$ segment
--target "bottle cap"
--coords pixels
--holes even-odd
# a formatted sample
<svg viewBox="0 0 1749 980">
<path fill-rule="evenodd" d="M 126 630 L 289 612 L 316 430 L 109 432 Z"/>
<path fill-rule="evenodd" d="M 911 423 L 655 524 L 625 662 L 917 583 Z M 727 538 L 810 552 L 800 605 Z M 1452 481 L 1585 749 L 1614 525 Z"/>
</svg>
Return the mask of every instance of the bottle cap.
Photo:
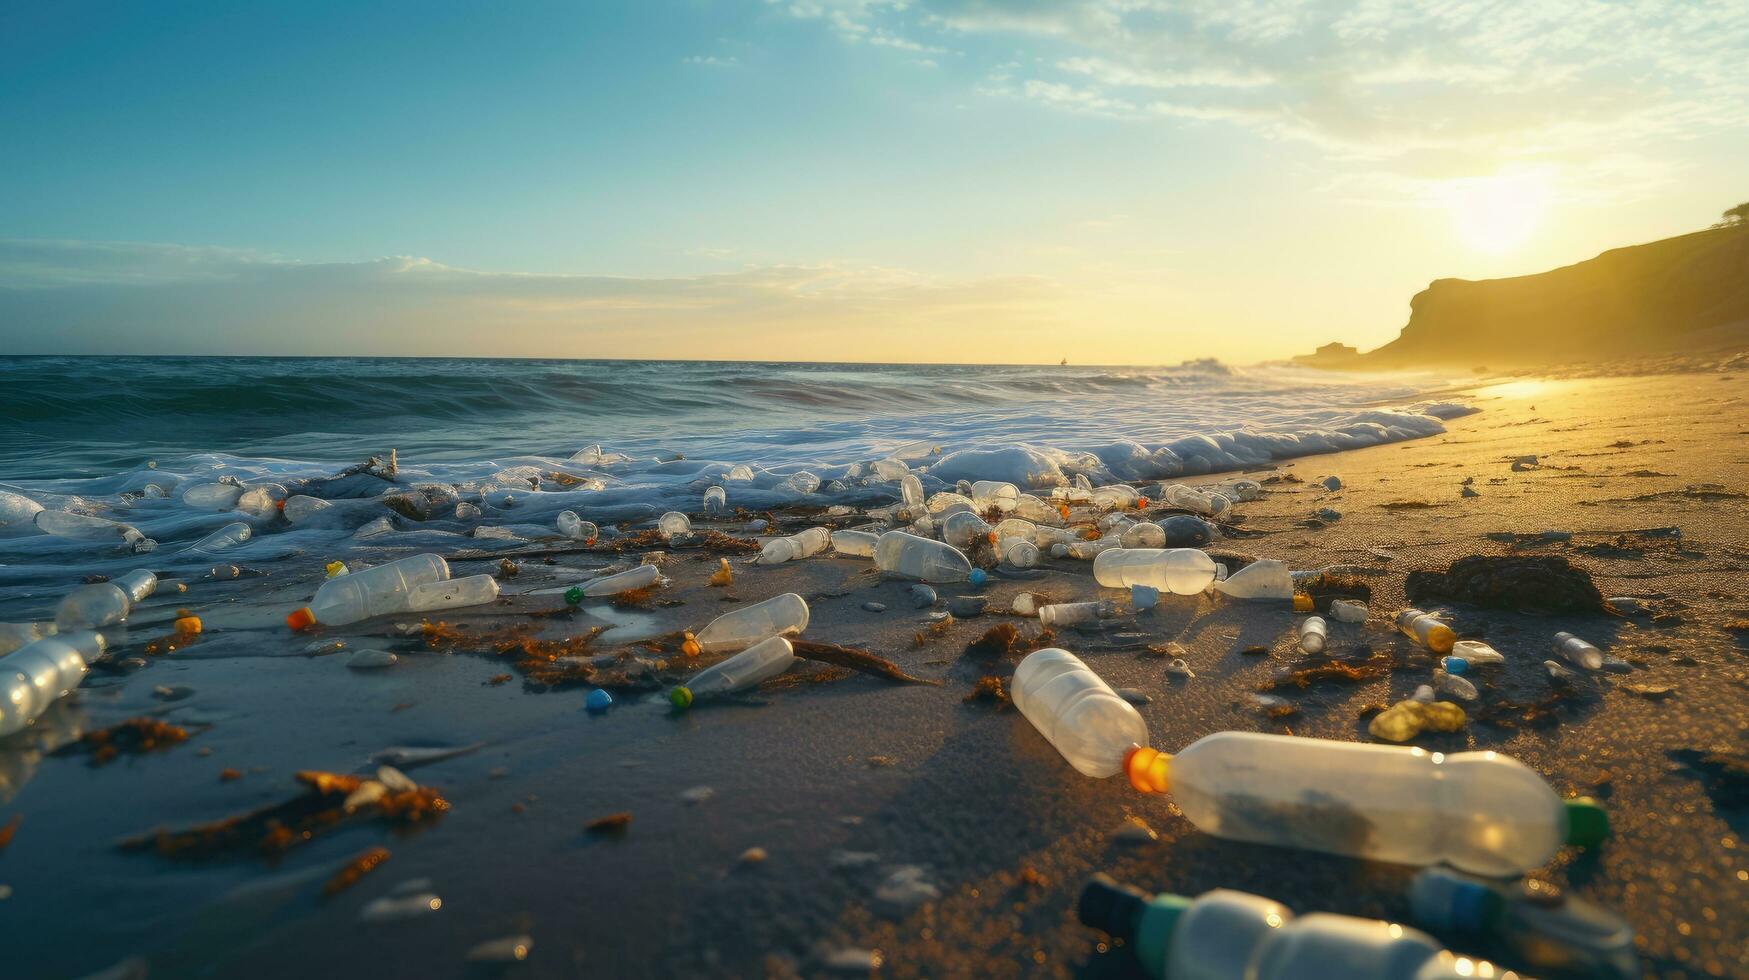
<svg viewBox="0 0 1749 980">
<path fill-rule="evenodd" d="M 671 705 L 678 710 L 686 710 L 693 704 L 693 694 L 687 687 L 677 686 L 670 691 L 669 698 Z"/>
<path fill-rule="evenodd" d="M 987 582 L 988 576 L 984 569 L 974 568 L 968 576 L 969 583 L 974 587 L 981 587 Z"/>
<path fill-rule="evenodd" d="M 1487 884 L 1473 880 L 1443 868 L 1431 868 L 1418 873 L 1411 882 L 1408 901 L 1416 924 L 1435 931 L 1452 930 L 1463 932 L 1476 932 L 1484 929 L 1498 898 Z"/>
<path fill-rule="evenodd" d="M 316 624 L 316 619 L 310 607 L 302 607 L 287 615 L 286 620 L 288 627 L 295 631 L 299 631 L 310 628 Z"/>
<path fill-rule="evenodd" d="M 1568 820 L 1567 843 L 1579 847 L 1595 847 L 1609 837 L 1610 831 L 1607 813 L 1598 801 L 1589 797 L 1580 797 L 1564 801 Z"/>
<path fill-rule="evenodd" d="M 1143 793 L 1163 793 L 1169 790 L 1170 761 L 1172 756 L 1144 746 L 1133 746 L 1124 758 L 1124 770 L 1133 789 Z"/>
<path fill-rule="evenodd" d="M 571 586 L 564 594 L 564 599 L 567 604 L 576 605 L 580 603 L 584 596 L 581 586 Z"/>
</svg>

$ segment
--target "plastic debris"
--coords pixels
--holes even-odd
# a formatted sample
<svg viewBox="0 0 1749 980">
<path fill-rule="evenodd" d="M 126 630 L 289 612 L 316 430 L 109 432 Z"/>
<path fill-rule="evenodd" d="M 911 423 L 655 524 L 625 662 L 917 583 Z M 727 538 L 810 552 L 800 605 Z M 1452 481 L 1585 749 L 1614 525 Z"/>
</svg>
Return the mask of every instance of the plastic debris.
<svg viewBox="0 0 1749 980">
<path fill-rule="evenodd" d="M 1174 658 L 1166 665 L 1166 672 L 1170 675 L 1190 679 L 1196 676 L 1193 670 L 1183 658 Z"/>
<path fill-rule="evenodd" d="M 556 518 L 556 527 L 561 534 L 568 538 L 589 544 L 593 544 L 600 534 L 596 523 L 582 520 L 574 511 L 566 510 L 560 512 Z M 458 518 L 461 517 L 458 507 Z"/>
<path fill-rule="evenodd" d="M 1093 601 L 1091 602 L 1067 603 L 1047 605 L 1039 608 L 1038 614 L 1041 625 L 1048 627 L 1070 626 L 1091 623 L 1116 616 L 1118 612 L 1116 605 L 1109 601 Z"/>
<path fill-rule="evenodd" d="M 703 653 L 727 653 L 746 649 L 770 637 L 801 634 L 806 628 L 809 620 L 809 609 L 805 600 L 795 593 L 787 593 L 717 617 L 696 634 L 696 640 Z"/>
<path fill-rule="evenodd" d="M 1468 876 L 1445 868 L 1429 868 L 1418 873 L 1411 883 L 1408 899 L 1415 922 L 1438 932 L 1455 934 L 1526 964 L 1540 973 L 1628 980 L 1642 975 L 1631 926 L 1620 916 L 1537 878 L 1508 882 Z"/>
<path fill-rule="evenodd" d="M 1008 689 L 1016 707 L 1074 768 L 1088 776 L 1105 777 L 1121 773 L 1130 746 L 1148 744 L 1147 726 L 1138 713 L 1077 657 L 1062 648 L 1047 648 L 1030 653 L 1016 668 Z"/>
<path fill-rule="evenodd" d="M 786 537 L 775 538 L 764 545 L 757 560 L 761 564 L 775 564 L 808 557 L 824 552 L 832 545 L 832 531 L 823 527 L 813 527 Z"/>
<path fill-rule="evenodd" d="M 102 635 L 88 631 L 41 638 L 23 646 L 0 659 L 0 736 L 13 734 L 35 721 L 54 702 L 78 686 L 86 673 L 87 665 L 102 655 L 107 645 Z"/>
<path fill-rule="evenodd" d="M 408 596 L 416 586 L 448 580 L 450 572 L 446 561 L 437 555 L 421 554 L 380 565 L 367 570 L 327 580 L 318 590 L 310 606 L 294 611 L 286 620 L 293 629 L 302 629 L 319 623 L 325 625 L 344 625 L 375 616 L 406 611 Z"/>
<path fill-rule="evenodd" d="M 1291 574 L 1286 565 L 1278 560 L 1262 559 L 1250 564 L 1230 577 L 1214 583 L 1214 588 L 1232 598 L 1250 600 L 1280 600 L 1291 601 L 1294 591 Z"/>
<path fill-rule="evenodd" d="M 1132 609 L 1143 611 L 1154 608 L 1158 604 L 1161 594 L 1159 589 L 1146 585 L 1137 584 L 1130 587 Z"/>
<path fill-rule="evenodd" d="M 1425 701 L 1412 698 L 1400 701 L 1374 716 L 1368 726 L 1369 733 L 1377 738 L 1396 743 L 1406 742 L 1425 731 L 1442 732 L 1454 732 L 1463 728 L 1467 718 L 1462 708 L 1450 702 Z"/>
<path fill-rule="evenodd" d="M 1453 696 L 1462 701 L 1475 701 L 1479 696 L 1479 691 L 1473 683 L 1455 672 L 1443 669 L 1435 672 L 1434 679 L 1434 687 L 1437 693 Z"/>
<path fill-rule="evenodd" d="M 1394 620 L 1398 630 L 1422 646 L 1438 654 L 1451 653 L 1457 637 L 1453 630 L 1435 617 L 1418 609 L 1410 608 L 1399 612 Z"/>
<path fill-rule="evenodd" d="M 613 596 L 655 585 L 661 577 L 659 568 L 654 565 L 639 565 L 631 569 L 621 572 L 592 579 L 581 587 L 581 594 L 585 597 Z"/>
<path fill-rule="evenodd" d="M 347 666 L 352 669 L 359 670 L 380 669 L 394 666 L 398 661 L 397 655 L 391 652 L 379 649 L 367 649 L 356 652 L 347 662 Z"/>
<path fill-rule="evenodd" d="M 1503 664 L 1506 658 L 1487 643 L 1477 640 L 1457 640 L 1453 645 L 1451 654 L 1462 659 L 1470 667 L 1485 665 Z"/>
<path fill-rule="evenodd" d="M 520 962 L 527 959 L 533 949 L 533 939 L 524 933 L 482 942 L 470 948 L 465 957 L 468 962 L 493 963 L 497 964 Z"/>
<path fill-rule="evenodd" d="M 1369 615 L 1369 609 L 1366 603 L 1343 599 L 1336 599 L 1331 601 L 1329 611 L 1331 618 L 1348 623 L 1360 623 L 1365 622 Z"/>
<path fill-rule="evenodd" d="M 675 687 L 669 694 L 670 703 L 677 709 L 687 709 L 700 699 L 720 696 L 751 688 L 786 671 L 796 660 L 790 643 L 783 636 L 772 636 L 691 677 L 685 685 Z"/>
<path fill-rule="evenodd" d="M 589 692 L 585 700 L 585 708 L 589 713 L 596 714 L 604 713 L 612 707 L 614 700 L 611 694 L 604 689 L 596 688 Z"/>
<path fill-rule="evenodd" d="M 1317 616 L 1311 616 L 1299 624 L 1297 643 L 1300 650 L 1314 654 L 1324 652 L 1327 640 L 1327 628 L 1324 620 Z"/>
<path fill-rule="evenodd" d="M 1585 640 L 1567 632 L 1557 632 L 1553 638 L 1553 649 L 1564 659 L 1587 670 L 1596 670 L 1604 667 L 1604 656 L 1601 650 Z"/>
<path fill-rule="evenodd" d="M 1163 549 L 1114 548 L 1100 553 L 1094 558 L 1093 570 L 1096 581 L 1102 586 L 1110 588 L 1124 588 L 1140 585 L 1180 595 L 1195 595 L 1207 588 L 1215 580 L 1215 563 L 1205 552 L 1188 548 Z"/>
</svg>

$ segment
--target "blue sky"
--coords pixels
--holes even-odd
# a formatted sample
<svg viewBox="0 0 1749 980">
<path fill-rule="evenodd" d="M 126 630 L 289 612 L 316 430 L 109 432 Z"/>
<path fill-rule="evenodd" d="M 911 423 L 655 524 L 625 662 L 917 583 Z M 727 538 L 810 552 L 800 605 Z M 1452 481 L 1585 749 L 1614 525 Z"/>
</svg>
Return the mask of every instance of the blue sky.
<svg viewBox="0 0 1749 980">
<path fill-rule="evenodd" d="M 1281 356 L 1339 337 L 1368 347 L 1395 335 L 1413 293 L 1435 277 L 1513 275 L 1581 259 L 1609 247 L 1704 227 L 1723 208 L 1747 198 L 1749 7 L 1740 3 L 1582 2 L 1367 4 L 975 0 L 646 3 L 10 4 L 0 14 L 0 132 L 7 133 L 7 178 L 0 182 L 0 339 L 10 351 L 531 354 L 590 356 L 791 356 L 810 359 L 1163 361 Z"/>
</svg>

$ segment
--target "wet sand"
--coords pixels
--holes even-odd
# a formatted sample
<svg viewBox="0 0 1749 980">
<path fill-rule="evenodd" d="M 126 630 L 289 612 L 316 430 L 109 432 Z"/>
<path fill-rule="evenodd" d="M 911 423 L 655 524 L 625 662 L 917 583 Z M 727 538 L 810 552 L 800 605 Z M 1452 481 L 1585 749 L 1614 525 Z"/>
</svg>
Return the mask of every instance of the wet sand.
<svg viewBox="0 0 1749 980">
<path fill-rule="evenodd" d="M 154 976 L 529 976 L 821 975 L 878 949 L 882 976 L 1127 976 L 1128 956 L 1073 920 L 1079 884 L 1096 869 L 1159 890 L 1246 889 L 1310 909 L 1402 919 L 1411 869 L 1221 841 L 1195 831 L 1165 800 L 1076 774 L 1012 708 L 962 702 L 981 675 L 1014 668 L 963 656 L 966 645 L 999 621 L 1036 629 L 1036 622 L 991 614 L 928 633 L 902 582 L 879 582 L 866 560 L 823 556 L 769 568 L 735 563 L 732 588 L 707 587 L 717 556 L 676 547 L 662 567 L 674 583 L 649 610 L 623 611 L 591 599 L 574 618 L 528 618 L 564 604 L 553 591 L 617 557 L 584 550 L 524 560 L 499 606 L 449 620 L 474 634 L 525 622 L 554 637 L 614 623 L 590 651 L 605 654 L 706 621 L 735 604 L 794 590 L 813 608 L 807 638 L 866 648 L 939 685 L 907 685 L 806 665 L 753 696 L 676 715 L 661 693 L 621 693 L 609 714 L 586 715 L 583 687 L 540 689 L 491 650 L 437 649 L 381 620 L 321 636 L 398 652 L 393 669 L 349 671 L 345 654 L 313 657 L 279 622 L 318 577 L 322 555 L 280 563 L 270 577 L 163 590 L 133 617 L 123 658 L 166 630 L 179 605 L 203 616 L 203 638 L 140 669 L 96 672 L 39 726 L 51 741 L 145 714 L 190 728 L 186 743 L 107 763 L 7 749 L 0 821 L 22 818 L 0 861 L 10 976 L 74 977 L 136 958 Z M 1375 596 L 1367 625 L 1331 624 L 1331 651 L 1393 650 L 1410 664 L 1375 682 L 1283 691 L 1298 713 L 1269 720 L 1249 702 L 1250 692 L 1298 660 L 1286 606 L 1173 596 L 1107 631 L 1058 635 L 1114 686 L 1142 688 L 1153 744 L 1169 751 L 1223 728 L 1366 740 L 1362 706 L 1405 698 L 1432 670 L 1380 616 L 1402 606 L 1404 574 L 1473 554 L 1560 554 L 1593 573 L 1603 594 L 1658 597 L 1661 617 L 1549 616 L 1451 606 L 1459 635 L 1484 637 L 1510 659 L 1485 687 L 1481 703 L 1542 697 L 1550 635 L 1565 628 L 1630 661 L 1632 673 L 1587 675 L 1546 725 L 1482 725 L 1414 742 L 1435 750 L 1498 749 L 1539 770 L 1558 791 L 1603 797 L 1615 836 L 1597 852 L 1566 851 L 1541 875 L 1620 912 L 1636 926 L 1648 971 L 1670 976 L 1749 975 L 1743 785 L 1706 781 L 1683 750 L 1749 751 L 1749 637 L 1728 627 L 1749 616 L 1749 372 L 1496 384 L 1444 436 L 1301 460 L 1250 475 L 1276 478 L 1215 546 L 1305 568 L 1362 565 Z M 226 817 L 296 795 L 295 770 L 368 771 L 385 748 L 479 745 L 475 751 L 406 770 L 452 803 L 442 820 L 403 834 L 371 821 L 346 823 L 270 860 L 249 851 L 193 864 L 116 848 L 126 836 Z M 1086 562 L 1055 560 L 1043 581 L 994 580 L 984 591 L 997 611 L 1023 590 L 1071 600 L 1101 596 Z M 442 909 L 388 925 L 359 922 L 365 904 L 424 878 Z M 348 859 L 376 845 L 393 857 L 346 892 L 324 899 L 321 886 Z M 465 961 L 476 944 L 520 933 L 534 940 L 527 960 L 505 968 Z M 1174 680 L 1146 644 L 1178 640 L 1197 677 Z M 451 560 L 457 575 L 494 570 L 509 551 Z M 632 817 L 619 835 L 588 833 L 588 822 L 621 811 Z M 1682 537 L 1619 537 L 1622 531 L 1669 526 Z M 1555 529 L 1569 541 L 1503 540 Z M 1307 526 L 1320 507 L 1340 511 L 1339 521 Z M 180 686 L 193 693 L 167 702 L 153 688 Z M 1314 481 L 1333 473 L 1345 486 L 1331 493 Z M 1657 700 L 1627 685 L 1673 687 Z M 1515 472 L 1512 461 L 1531 453 L 1541 465 Z"/>
</svg>

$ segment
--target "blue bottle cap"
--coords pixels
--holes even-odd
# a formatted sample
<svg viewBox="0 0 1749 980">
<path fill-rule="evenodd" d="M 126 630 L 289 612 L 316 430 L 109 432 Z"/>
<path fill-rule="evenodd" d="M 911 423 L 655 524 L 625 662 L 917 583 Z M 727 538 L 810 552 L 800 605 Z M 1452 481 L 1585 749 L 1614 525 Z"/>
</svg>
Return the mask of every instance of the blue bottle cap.
<svg viewBox="0 0 1749 980">
<path fill-rule="evenodd" d="M 613 698 L 608 691 L 599 688 L 590 691 L 586 698 L 585 707 L 588 712 L 597 714 L 606 712 L 613 705 Z"/>
<path fill-rule="evenodd" d="M 973 569 L 969 576 L 969 581 L 972 586 L 977 587 L 981 587 L 988 581 L 988 574 L 982 569 Z"/>
<path fill-rule="evenodd" d="M 1464 674 L 1469 669 L 1469 663 L 1465 658 L 1454 655 L 1447 655 L 1442 660 L 1442 665 L 1447 672 L 1454 675 Z"/>
</svg>

